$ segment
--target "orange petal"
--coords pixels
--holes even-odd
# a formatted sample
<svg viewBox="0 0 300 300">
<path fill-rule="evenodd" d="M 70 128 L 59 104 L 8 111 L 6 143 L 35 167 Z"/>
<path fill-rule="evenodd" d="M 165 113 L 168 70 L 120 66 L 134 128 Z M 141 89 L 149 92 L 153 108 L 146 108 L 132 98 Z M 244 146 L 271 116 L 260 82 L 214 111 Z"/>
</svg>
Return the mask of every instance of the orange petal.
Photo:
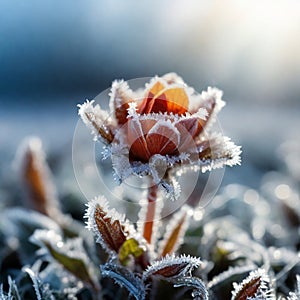
<svg viewBox="0 0 300 300">
<path fill-rule="evenodd" d="M 158 81 L 151 87 L 151 88 L 148 93 L 149 94 L 153 95 L 153 97 L 157 95 L 158 93 L 164 89 L 165 89 L 165 87 L 162 82 Z"/>
<path fill-rule="evenodd" d="M 150 112 L 154 102 L 153 101 L 153 100 L 158 93 L 162 91 L 165 87 L 162 82 L 158 80 L 155 84 L 153 84 L 149 91 L 146 92 L 146 96 L 138 108 L 138 112 L 141 114 L 146 114 Z"/>
<path fill-rule="evenodd" d="M 196 118 L 187 118 L 189 119 L 184 119 L 179 121 L 176 125 L 176 127 L 180 133 L 180 151 L 184 151 L 191 147 L 195 147 L 194 140 L 195 137 L 201 132 L 202 128 L 200 123 L 200 119 Z"/>
<path fill-rule="evenodd" d="M 176 131 L 175 127 L 173 128 L 168 124 L 163 125 L 165 124 L 156 123 L 156 125 L 151 129 L 146 137 L 147 146 L 149 151 L 151 155 L 158 154 L 165 155 L 170 154 L 168 155 L 174 154 L 177 150 L 179 143 L 179 133 L 180 132 Z"/>
<path fill-rule="evenodd" d="M 132 101 L 128 101 L 128 102 L 121 105 L 117 107 L 115 107 L 115 116 L 119 124 L 123 125 L 124 124 L 127 122 L 127 111 L 129 107 L 129 102 L 131 102 Z"/>
<path fill-rule="evenodd" d="M 143 127 L 139 120 L 128 120 L 127 125 L 127 135 L 128 143 L 130 147 L 129 154 L 131 160 L 138 160 L 147 161 L 150 157 L 151 156 L 148 150 L 146 141 L 145 136 L 145 132 L 143 131 Z M 151 129 L 147 129 L 147 127 L 151 128 L 151 124 L 144 123 L 144 129 L 149 131 Z"/>
<path fill-rule="evenodd" d="M 154 97 L 152 105 L 148 108 L 151 109 L 145 113 L 155 112 L 153 113 L 166 112 L 181 115 L 187 112 L 189 103 L 188 96 L 183 88 L 179 87 L 175 88 L 173 88 L 165 89 L 161 91 Z"/>
</svg>

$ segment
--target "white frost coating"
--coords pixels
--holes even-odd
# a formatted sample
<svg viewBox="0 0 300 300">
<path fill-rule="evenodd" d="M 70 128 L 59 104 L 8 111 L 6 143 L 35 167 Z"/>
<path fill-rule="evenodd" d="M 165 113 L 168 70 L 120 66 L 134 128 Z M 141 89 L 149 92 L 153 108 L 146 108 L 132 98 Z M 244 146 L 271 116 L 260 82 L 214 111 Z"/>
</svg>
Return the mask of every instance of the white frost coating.
<svg viewBox="0 0 300 300">
<path fill-rule="evenodd" d="M 128 83 L 122 79 L 123 80 L 117 80 L 113 81 L 110 93 L 109 92 L 110 100 L 109 104 L 111 115 L 115 117 L 115 108 L 119 107 L 126 102 L 133 98 L 133 93 L 131 89 L 129 87 Z"/>
<path fill-rule="evenodd" d="M 296 275 L 296 288 L 294 292 L 289 292 L 289 297 L 286 299 L 291 300 L 299 300 L 300 298 L 300 275 Z"/>
<path fill-rule="evenodd" d="M 171 200 L 174 201 L 178 199 L 181 193 L 181 189 L 180 185 L 173 175 L 168 177 L 170 178 L 161 181 L 159 185 L 165 192 L 166 197 Z"/>
<path fill-rule="evenodd" d="M 108 133 L 109 130 L 113 125 L 107 111 L 101 109 L 101 108 L 98 104 L 94 106 L 94 100 L 90 101 L 86 100 L 86 102 L 82 104 L 83 105 L 78 104 L 79 109 L 78 113 L 83 121 L 91 130 L 95 140 L 99 137 L 99 128 Z"/>
<path fill-rule="evenodd" d="M 179 247 L 180 247 L 184 240 L 184 236 L 188 227 L 191 214 L 187 213 L 192 209 L 187 205 L 183 205 L 178 212 L 174 214 L 166 227 L 166 229 L 163 238 L 160 242 L 158 247 L 158 251 L 159 255 L 161 255 L 166 246 L 169 241 L 172 234 L 173 234 L 174 230 L 179 224 L 180 221 L 181 223 L 182 218 L 184 218 L 183 223 L 180 228 L 176 242 L 173 247 L 173 252 L 176 252 Z"/>
<path fill-rule="evenodd" d="M 166 156 L 163 156 L 159 154 L 156 154 L 152 156 L 149 161 L 149 169 L 152 176 L 153 180 L 155 184 L 159 184 L 162 179 L 163 178 L 168 167 L 168 162 L 166 158 Z"/>
<path fill-rule="evenodd" d="M 153 77 L 150 81 L 150 82 L 145 84 L 145 88 L 147 92 L 148 91 L 152 89 L 155 84 L 159 82 L 161 84 L 162 84 L 165 88 L 168 84 L 164 78 L 162 77 L 158 77 L 157 75 Z"/>
<path fill-rule="evenodd" d="M 215 106 L 211 113 L 209 114 L 209 118 L 205 126 L 205 130 L 208 131 L 215 122 L 217 114 L 219 113 L 221 109 L 225 106 L 226 102 L 222 100 L 223 92 L 220 90 L 216 88 L 208 87 L 207 91 L 203 91 L 201 94 L 201 98 L 202 102 L 203 103 L 205 108 L 209 110 L 209 107 L 213 101 L 215 104 Z"/>
<path fill-rule="evenodd" d="M 210 289 L 214 287 L 233 276 L 245 273 L 247 273 L 257 268 L 257 266 L 253 264 L 248 265 L 242 266 L 229 267 L 229 269 L 213 277 L 213 278 L 209 283 L 208 281 L 207 288 L 209 288 Z"/>
<path fill-rule="evenodd" d="M 238 284 L 233 282 L 233 286 L 234 290 L 232 292 L 232 296 L 231 300 L 236 300 L 236 296 L 242 291 L 244 287 L 254 280 L 260 278 L 260 284 L 254 297 L 250 297 L 247 299 L 256 299 L 271 300 L 275 300 L 275 296 L 272 288 L 270 288 L 271 282 L 271 281 L 268 275 L 264 269 L 257 269 L 257 270 L 250 272 L 249 276 L 240 283 Z"/>
<path fill-rule="evenodd" d="M 140 115 L 137 112 L 137 104 L 136 102 L 132 102 L 128 104 L 129 106 L 129 108 L 127 110 L 128 114 L 127 117 L 128 119 L 132 118 L 136 118 Z"/>
<path fill-rule="evenodd" d="M 128 147 L 127 147 L 120 143 L 121 144 L 112 144 L 111 149 L 111 154 L 112 164 L 114 171 L 115 179 L 116 181 L 121 183 L 123 181 L 133 173 L 131 165 L 129 161 L 129 151 Z"/>
<path fill-rule="evenodd" d="M 106 214 L 106 218 L 111 218 L 111 224 L 115 221 L 119 221 L 121 223 L 125 222 L 125 215 L 123 214 L 118 213 L 114 208 L 110 210 L 109 205 L 107 199 L 103 196 L 98 196 L 91 200 L 86 204 L 87 208 L 84 217 L 85 218 L 87 219 L 86 224 L 86 228 L 93 231 L 94 233 L 97 233 L 98 231 L 96 223 L 94 217 L 97 206 L 101 207 L 101 211 L 102 209 Z M 94 232 L 95 229 L 96 232 Z"/>
<path fill-rule="evenodd" d="M 24 267 L 22 270 L 22 271 L 27 273 L 31 279 L 33 283 L 33 285 L 37 299 L 38 300 L 42 300 L 42 297 L 40 291 L 40 283 L 38 278 L 34 272 L 28 267 Z"/>
<path fill-rule="evenodd" d="M 174 84 L 172 83 L 177 84 L 186 85 L 182 77 L 181 77 L 177 74 L 175 72 L 172 72 L 168 73 L 162 76 L 162 77 L 167 83 L 168 84 Z"/>
<path fill-rule="evenodd" d="M 208 113 L 206 109 L 204 108 L 199 108 L 198 111 L 190 115 L 190 117 L 186 117 L 185 119 L 192 118 L 196 118 L 204 120 L 206 120 L 206 119 L 208 115 Z"/>
<path fill-rule="evenodd" d="M 240 146 L 236 146 L 231 140 L 231 139 L 220 134 L 215 133 L 206 139 L 209 141 L 209 145 L 211 149 L 212 155 L 212 159 L 200 159 L 194 162 L 195 163 L 187 167 L 195 168 L 195 171 L 200 170 L 203 172 L 210 171 L 213 169 L 221 168 L 225 165 L 229 166 L 240 165 L 241 161 L 241 157 L 240 156 L 242 152 Z M 204 149 L 199 148 L 199 154 Z"/>
<path fill-rule="evenodd" d="M 161 259 L 154 262 L 149 266 L 147 268 L 144 272 L 143 274 L 143 278 L 144 280 L 153 275 L 157 272 L 166 268 L 174 266 L 174 267 L 178 266 L 182 266 L 183 267 L 178 274 L 172 276 L 172 278 L 176 278 L 184 276 L 191 276 L 191 272 L 196 268 L 200 266 L 202 262 L 199 258 L 184 254 L 179 256 L 175 256 L 174 254 L 170 255 L 167 255 Z"/>
</svg>

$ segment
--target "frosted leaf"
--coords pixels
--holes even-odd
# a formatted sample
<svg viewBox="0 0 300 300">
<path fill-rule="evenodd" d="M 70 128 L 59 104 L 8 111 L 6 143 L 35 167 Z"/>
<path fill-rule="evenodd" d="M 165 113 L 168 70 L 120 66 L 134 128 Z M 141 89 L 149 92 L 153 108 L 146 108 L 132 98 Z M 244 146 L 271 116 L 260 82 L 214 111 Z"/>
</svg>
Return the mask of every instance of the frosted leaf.
<svg viewBox="0 0 300 300">
<path fill-rule="evenodd" d="M 55 300 L 55 298 L 51 292 L 49 288 L 49 285 L 47 284 L 42 283 L 38 276 L 33 270 L 28 267 L 23 267 L 22 271 L 28 274 L 28 275 L 31 279 L 33 283 L 34 290 L 37 298 L 37 300 Z"/>
<path fill-rule="evenodd" d="M 141 300 L 145 299 L 146 294 L 145 289 L 146 291 L 146 288 L 142 280 L 134 274 L 134 273 L 123 267 L 112 263 L 106 263 L 105 265 L 101 265 L 100 267 L 101 275 L 104 277 L 108 277 L 114 280 L 115 283 L 122 287 L 126 288 L 132 297 L 135 297 L 136 300 Z"/>
<path fill-rule="evenodd" d="M 110 107 L 110 111 L 115 117 L 119 124 L 123 124 L 126 123 L 127 119 L 127 111 L 129 107 L 129 103 L 133 101 L 133 93 L 130 89 L 126 81 L 122 80 L 115 80 L 112 84 L 111 91 L 109 95 L 110 97 L 110 101 L 109 105 Z"/>
<path fill-rule="evenodd" d="M 251 264 L 249 265 L 241 266 L 229 267 L 229 269 L 213 277 L 213 278 L 207 285 L 208 288 L 210 289 L 214 288 L 214 287 L 222 284 L 226 281 L 230 279 L 234 276 L 247 273 L 248 274 L 251 270 L 252 272 L 258 266 Z"/>
<path fill-rule="evenodd" d="M 97 240 L 101 245 L 108 253 L 112 254 L 112 252 L 117 253 L 123 244 L 130 235 L 134 235 L 135 231 L 134 229 L 125 218 L 125 216 L 120 214 L 113 209 L 109 209 L 107 200 L 103 197 L 96 197 L 87 204 L 87 208 L 86 213 L 84 217 L 87 218 L 87 228 L 93 232 L 97 238 Z"/>
<path fill-rule="evenodd" d="M 179 248 L 183 241 L 184 236 L 189 223 L 190 216 L 188 212 L 191 208 L 184 204 L 178 212 L 173 215 L 166 228 L 166 231 L 159 245 L 159 249 L 158 251 L 159 255 L 163 257 L 169 254 L 176 252 L 178 248 Z"/>
<path fill-rule="evenodd" d="M 256 270 L 251 272 L 247 278 L 243 280 L 240 284 L 234 283 L 233 285 L 234 289 L 232 292 L 232 300 L 248 300 L 252 299 L 271 300 L 275 300 L 273 289 L 270 288 L 271 283 L 270 279 L 265 270 L 261 269 Z"/>
<path fill-rule="evenodd" d="M 199 107 L 206 109 L 207 113 L 207 117 L 205 122 L 202 122 L 202 126 L 205 127 L 206 132 L 209 130 L 215 121 L 216 117 L 219 112 L 225 105 L 225 103 L 222 99 L 223 92 L 220 90 L 216 88 L 208 87 L 207 91 L 203 91 L 200 95 L 196 94 L 194 95 L 190 98 L 191 104 L 190 103 L 191 109 L 191 111 L 199 109 Z"/>
<path fill-rule="evenodd" d="M 25 263 L 32 258 L 32 254 L 37 248 L 29 242 L 28 239 L 36 229 L 44 229 L 53 230 L 58 233 L 60 233 L 61 229 L 58 224 L 48 217 L 37 212 L 22 208 L 14 207 L 0 212 L 0 227 L 5 225 L 5 234 L 7 239 L 11 239 L 13 237 L 16 242 L 21 245 L 18 249 L 18 254 L 21 259 Z"/>
<path fill-rule="evenodd" d="M 78 113 L 83 121 L 92 131 L 95 141 L 99 136 L 103 142 L 107 143 L 111 143 L 114 137 L 113 132 L 114 125 L 112 121 L 109 117 L 109 113 L 101 109 L 99 105 L 93 106 L 95 100 L 89 101 L 87 100 L 83 105 L 78 104 L 79 109 Z"/>
<path fill-rule="evenodd" d="M 154 262 L 144 271 L 143 276 L 144 280 L 147 280 L 151 276 L 157 276 L 166 279 L 172 279 L 188 275 L 189 276 L 194 268 L 198 268 L 201 264 L 201 260 L 197 257 L 185 256 L 187 255 L 176 256 L 174 254 L 170 255 L 167 255 L 161 259 Z"/>
<path fill-rule="evenodd" d="M 83 247 L 81 238 L 68 239 L 65 243 L 62 239 L 61 236 L 52 231 L 36 230 L 30 239 L 34 243 L 39 246 L 47 252 L 54 261 L 58 263 L 62 266 L 69 272 L 84 282 L 88 284 L 94 288 L 98 289 L 98 284 L 96 275 L 95 270 L 90 259 L 87 255 Z"/>
<path fill-rule="evenodd" d="M 7 294 L 5 294 L 3 290 L 3 286 L 1 283 L 0 288 L 0 300 L 21 300 L 21 298 L 17 287 L 15 281 L 12 280 L 10 276 L 9 275 L 8 280 L 9 290 Z"/>
<path fill-rule="evenodd" d="M 240 165 L 241 161 L 240 155 L 241 153 L 241 147 L 234 144 L 230 139 L 219 134 L 212 134 L 207 140 L 198 142 L 199 159 L 195 159 L 194 163 L 196 168 L 198 167 L 202 172 L 210 171 L 210 170 L 223 167 L 225 165 L 229 166 Z"/>
<path fill-rule="evenodd" d="M 193 289 L 192 295 L 193 299 L 198 300 L 208 300 L 209 298 L 208 292 L 204 284 L 199 278 L 193 277 L 181 277 L 183 278 L 178 278 L 174 283 L 174 287 L 188 287 Z"/>
<path fill-rule="evenodd" d="M 28 210 L 23 208 L 14 207 L 14 208 L 5 210 L 1 212 L 1 218 L 6 222 L 5 225 L 6 228 L 5 233 L 12 236 L 19 236 L 20 239 L 23 235 L 27 237 L 27 234 L 32 234 L 33 231 L 38 228 L 49 229 L 57 232 L 61 231 L 59 226 L 52 219 L 37 212 Z"/>
<path fill-rule="evenodd" d="M 22 183 L 27 194 L 26 204 L 32 209 L 49 216 L 53 218 L 59 217 L 60 208 L 55 187 L 51 179 L 51 173 L 46 161 L 44 152 L 42 148 L 42 143 L 40 139 L 36 137 L 30 137 L 23 141 L 18 150 L 16 159 Z"/>
</svg>

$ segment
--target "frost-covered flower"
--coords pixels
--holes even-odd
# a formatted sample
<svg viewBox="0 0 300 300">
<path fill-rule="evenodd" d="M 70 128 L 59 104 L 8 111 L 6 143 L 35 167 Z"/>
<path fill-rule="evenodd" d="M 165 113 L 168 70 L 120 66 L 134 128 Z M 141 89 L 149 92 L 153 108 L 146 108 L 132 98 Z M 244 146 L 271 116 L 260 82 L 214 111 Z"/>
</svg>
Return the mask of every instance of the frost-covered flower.
<svg viewBox="0 0 300 300">
<path fill-rule="evenodd" d="M 197 94 L 195 90 L 184 83 L 181 77 L 171 72 L 161 77 L 154 77 L 146 86 L 144 90 L 132 91 L 124 80 L 113 82 L 110 95 L 110 112 L 101 109 L 99 105 L 93 105 L 94 101 L 88 101 L 79 107 L 79 114 L 84 122 L 91 127 L 96 138 L 100 138 L 107 146 L 107 154 L 111 155 L 116 178 L 120 182 L 124 181 L 127 177 L 133 174 L 140 175 L 151 175 L 155 184 L 160 185 L 176 198 L 179 194 L 176 190 L 177 185 L 170 173 L 175 170 L 191 167 L 195 170 L 199 170 L 203 172 L 226 165 L 232 166 L 240 163 L 240 147 L 235 146 L 230 139 L 209 131 L 216 115 L 225 104 L 221 98 L 223 93 L 218 89 L 209 87 L 207 91 Z"/>
</svg>

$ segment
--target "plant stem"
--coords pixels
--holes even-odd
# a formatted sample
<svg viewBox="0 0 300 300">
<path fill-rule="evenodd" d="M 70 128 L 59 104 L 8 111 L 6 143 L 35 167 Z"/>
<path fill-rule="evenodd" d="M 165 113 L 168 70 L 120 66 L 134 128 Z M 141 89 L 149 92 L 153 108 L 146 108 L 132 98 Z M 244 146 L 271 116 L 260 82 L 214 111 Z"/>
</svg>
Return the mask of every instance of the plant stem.
<svg viewBox="0 0 300 300">
<path fill-rule="evenodd" d="M 155 184 L 151 184 L 148 191 L 148 198 L 146 215 L 144 227 L 143 235 L 146 240 L 149 244 L 151 244 L 153 229 L 153 223 L 156 211 L 156 202 L 157 198 L 158 186 Z"/>
</svg>

